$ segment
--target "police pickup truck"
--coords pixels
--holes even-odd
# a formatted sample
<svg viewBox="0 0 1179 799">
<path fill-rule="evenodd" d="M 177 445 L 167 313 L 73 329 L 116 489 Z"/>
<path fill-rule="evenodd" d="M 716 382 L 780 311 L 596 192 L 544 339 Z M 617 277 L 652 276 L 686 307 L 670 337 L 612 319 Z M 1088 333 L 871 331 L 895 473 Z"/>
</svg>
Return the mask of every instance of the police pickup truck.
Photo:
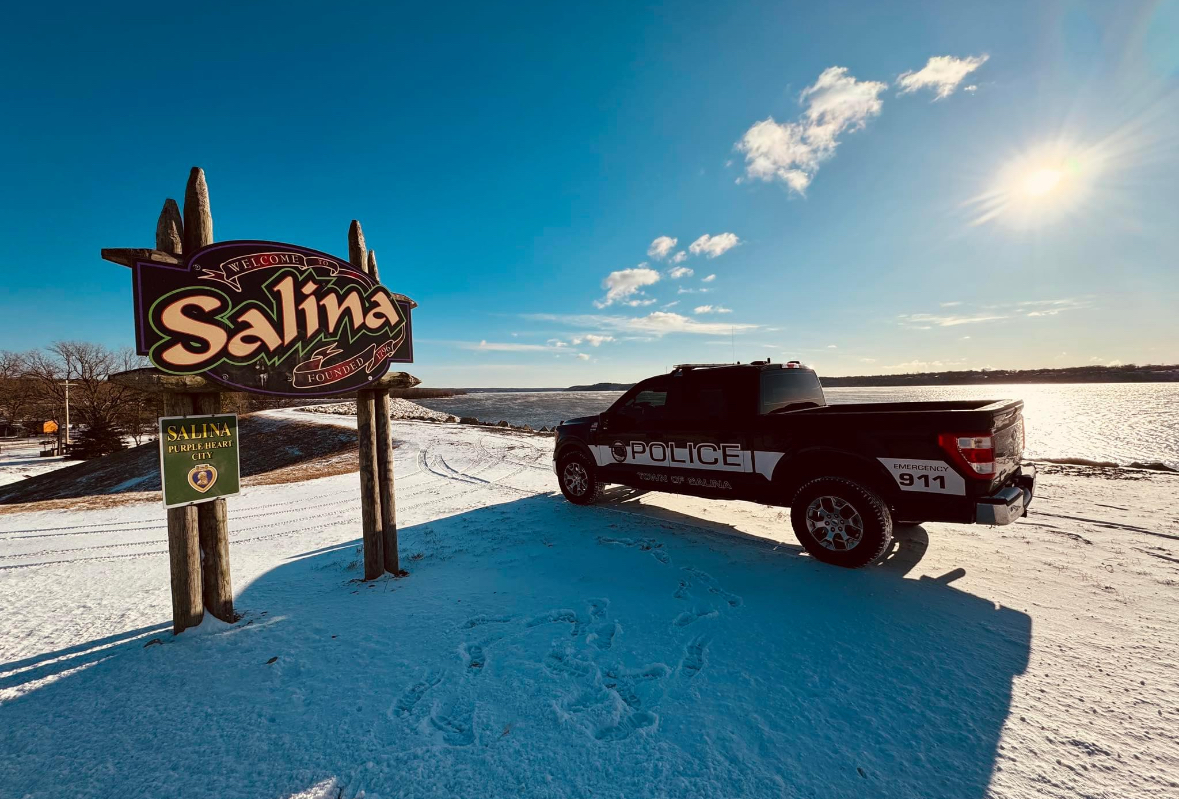
<svg viewBox="0 0 1179 799">
<path fill-rule="evenodd" d="M 636 384 L 601 415 L 564 421 L 558 428 L 553 462 L 562 493 L 572 503 L 584 505 L 597 501 L 606 483 L 713 498 L 739 499 L 790 507 L 793 530 L 806 550 L 820 561 L 846 567 L 862 567 L 879 559 L 890 545 L 894 524 L 919 524 L 927 521 L 1005 525 L 1024 515 L 1034 493 L 1035 467 L 1020 464 L 1024 441 L 1022 400 L 972 400 L 828 405 L 817 374 L 795 361 L 779 365 L 768 361 L 745 364 L 686 364 Z"/>
</svg>

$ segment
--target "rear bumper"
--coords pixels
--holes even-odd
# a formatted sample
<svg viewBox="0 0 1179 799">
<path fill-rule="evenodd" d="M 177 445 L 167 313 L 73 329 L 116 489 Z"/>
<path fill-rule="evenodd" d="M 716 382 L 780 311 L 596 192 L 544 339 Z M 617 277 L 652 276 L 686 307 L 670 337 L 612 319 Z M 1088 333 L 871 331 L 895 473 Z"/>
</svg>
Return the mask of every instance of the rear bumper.
<svg viewBox="0 0 1179 799">
<path fill-rule="evenodd" d="M 980 524 L 995 525 L 1007 525 L 1026 515 L 1027 508 L 1034 496 L 1036 473 L 1034 466 L 1024 465 L 1014 484 L 1002 489 L 995 494 L 978 501 L 975 510 L 975 522 Z"/>
</svg>

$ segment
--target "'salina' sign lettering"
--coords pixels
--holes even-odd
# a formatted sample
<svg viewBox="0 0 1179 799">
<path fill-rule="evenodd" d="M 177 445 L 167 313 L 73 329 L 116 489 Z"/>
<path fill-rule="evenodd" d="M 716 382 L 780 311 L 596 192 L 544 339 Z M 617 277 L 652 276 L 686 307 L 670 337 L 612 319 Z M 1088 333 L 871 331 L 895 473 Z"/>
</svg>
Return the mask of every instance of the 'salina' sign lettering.
<svg viewBox="0 0 1179 799">
<path fill-rule="evenodd" d="M 232 241 L 213 244 L 187 257 L 183 267 L 140 261 L 133 267 L 138 351 L 160 370 L 173 374 L 200 375 L 227 388 L 266 394 L 304 397 L 348 393 L 372 384 L 384 375 L 392 363 L 412 362 L 411 309 L 417 305 L 411 299 L 388 291 L 363 272 L 330 255 L 292 245 L 258 241 Z"/>
</svg>

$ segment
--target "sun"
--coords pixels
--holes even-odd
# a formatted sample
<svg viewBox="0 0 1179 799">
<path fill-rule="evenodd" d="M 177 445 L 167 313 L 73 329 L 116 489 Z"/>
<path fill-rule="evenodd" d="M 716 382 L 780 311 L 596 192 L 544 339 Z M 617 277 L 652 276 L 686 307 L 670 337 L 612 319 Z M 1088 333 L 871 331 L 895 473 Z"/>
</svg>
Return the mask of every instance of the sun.
<svg viewBox="0 0 1179 799">
<path fill-rule="evenodd" d="M 971 223 L 975 225 L 996 221 L 1018 228 L 1036 228 L 1048 226 L 1075 217 L 1090 202 L 1099 160 L 1092 149 L 1067 142 L 1059 141 L 1031 148 L 1011 156 L 991 178 L 989 189 L 969 202 L 978 215 Z"/>
<path fill-rule="evenodd" d="M 1050 193 L 1059 186 L 1064 175 L 1063 170 L 1052 168 L 1039 168 L 1031 172 L 1024 177 L 1021 187 L 1023 192 L 1030 197 L 1041 197 Z"/>
</svg>

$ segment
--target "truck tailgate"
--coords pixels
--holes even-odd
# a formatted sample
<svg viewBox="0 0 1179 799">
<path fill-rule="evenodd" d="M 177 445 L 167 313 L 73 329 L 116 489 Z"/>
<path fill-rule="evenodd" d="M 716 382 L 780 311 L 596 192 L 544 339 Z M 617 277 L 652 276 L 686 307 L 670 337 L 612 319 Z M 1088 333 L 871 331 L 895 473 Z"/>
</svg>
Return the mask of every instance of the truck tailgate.
<svg viewBox="0 0 1179 799">
<path fill-rule="evenodd" d="M 1019 467 L 1024 447 L 1025 433 L 1023 415 L 1023 403 L 1001 402 L 988 406 L 981 410 L 993 410 L 992 434 L 994 443 L 996 483 L 1001 484 Z"/>
</svg>

